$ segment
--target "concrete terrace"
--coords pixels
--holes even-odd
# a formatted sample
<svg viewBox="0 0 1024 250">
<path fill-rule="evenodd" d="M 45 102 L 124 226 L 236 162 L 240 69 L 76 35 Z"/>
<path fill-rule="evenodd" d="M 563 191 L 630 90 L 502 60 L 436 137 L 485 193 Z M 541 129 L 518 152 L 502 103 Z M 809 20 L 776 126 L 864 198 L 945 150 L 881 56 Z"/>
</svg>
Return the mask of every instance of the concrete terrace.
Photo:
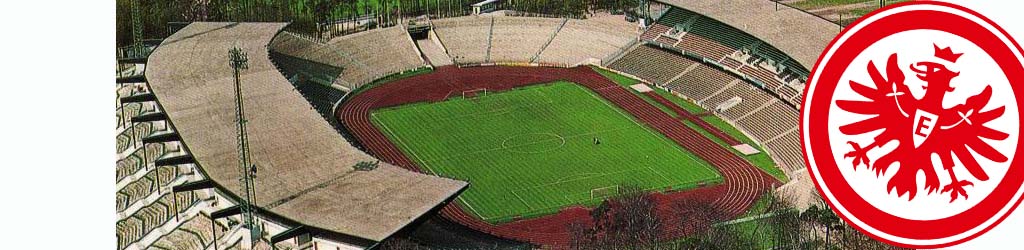
<svg viewBox="0 0 1024 250">
<path fill-rule="evenodd" d="M 819 56 L 825 48 L 840 31 L 840 26 L 816 16 L 778 4 L 778 12 L 774 2 L 763 0 L 733 0 L 724 5 L 718 0 L 664 0 L 665 3 L 692 11 L 725 23 L 761 39 L 777 48 L 796 60 L 807 69 L 813 68 Z"/>
<path fill-rule="evenodd" d="M 322 119 L 275 67 L 268 57 L 268 46 L 287 24 L 283 23 L 193 23 L 166 39 L 150 57 L 146 75 L 153 93 L 203 172 L 228 192 L 237 194 L 241 191 L 237 161 L 234 92 L 232 70 L 228 61 L 228 50 L 236 46 L 248 53 L 249 69 L 243 71 L 241 77 L 245 101 L 252 159 L 259 169 L 255 187 L 258 206 L 272 214 L 312 228 L 375 242 L 383 240 L 413 221 L 444 203 L 467 186 L 466 182 L 419 174 L 381 162 L 377 169 L 359 172 L 352 167 L 361 162 L 377 162 L 374 158 L 355 148 Z"/>
</svg>

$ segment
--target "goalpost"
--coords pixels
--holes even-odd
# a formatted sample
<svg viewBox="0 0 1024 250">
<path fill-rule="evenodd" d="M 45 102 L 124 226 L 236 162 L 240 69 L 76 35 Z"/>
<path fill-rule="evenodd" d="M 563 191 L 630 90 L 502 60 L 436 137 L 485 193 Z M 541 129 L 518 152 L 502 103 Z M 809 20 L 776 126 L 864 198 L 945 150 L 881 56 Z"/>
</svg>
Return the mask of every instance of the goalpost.
<svg viewBox="0 0 1024 250">
<path fill-rule="evenodd" d="M 479 89 L 474 89 L 470 90 L 462 91 L 462 96 L 464 99 L 468 99 L 480 96 L 484 96 L 488 93 L 486 88 L 477 88 Z"/>
<path fill-rule="evenodd" d="M 618 194 L 619 186 L 617 185 L 613 185 L 615 186 L 610 186 L 591 189 L 590 193 L 592 201 L 594 199 L 602 199 L 610 197 L 615 195 Z"/>
</svg>

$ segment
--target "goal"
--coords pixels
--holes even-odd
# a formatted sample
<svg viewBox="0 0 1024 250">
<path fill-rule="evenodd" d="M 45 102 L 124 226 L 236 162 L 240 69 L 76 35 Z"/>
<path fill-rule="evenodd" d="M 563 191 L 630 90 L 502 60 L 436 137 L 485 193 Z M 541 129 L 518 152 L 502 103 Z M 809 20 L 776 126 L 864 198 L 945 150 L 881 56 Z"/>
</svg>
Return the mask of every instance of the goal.
<svg viewBox="0 0 1024 250">
<path fill-rule="evenodd" d="M 616 185 L 617 186 L 613 186 L 603 187 L 591 189 L 590 193 L 591 195 L 591 199 L 602 199 L 610 197 L 615 195 L 618 193 L 619 187 Z"/>
<path fill-rule="evenodd" d="M 462 97 L 466 99 L 472 98 L 480 96 L 484 96 L 488 93 L 486 88 L 477 88 L 479 89 L 474 89 L 470 90 L 462 91 Z"/>
</svg>

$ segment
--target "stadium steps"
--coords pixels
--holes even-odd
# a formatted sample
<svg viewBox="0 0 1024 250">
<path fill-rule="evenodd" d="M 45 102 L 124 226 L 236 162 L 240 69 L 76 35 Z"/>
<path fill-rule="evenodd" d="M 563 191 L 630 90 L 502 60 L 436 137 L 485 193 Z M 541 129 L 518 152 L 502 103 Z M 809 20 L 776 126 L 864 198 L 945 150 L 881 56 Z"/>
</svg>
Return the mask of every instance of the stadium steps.
<svg viewBox="0 0 1024 250">
<path fill-rule="evenodd" d="M 115 224 L 118 241 L 118 249 L 124 249 L 133 244 L 138 244 L 137 249 L 142 249 L 149 245 L 158 238 L 175 227 L 183 221 L 174 220 L 175 216 L 187 217 L 195 213 L 198 213 L 197 204 L 202 201 L 195 191 L 190 192 L 178 193 L 174 195 L 170 193 L 165 194 L 151 204 L 140 209 L 128 217 L 119 221 Z"/>
<path fill-rule="evenodd" d="M 487 44 L 487 48 L 485 58 L 485 62 L 490 62 L 491 60 L 491 55 L 492 43 L 493 39 L 494 25 L 495 21 L 493 17 L 491 17 L 490 22 L 488 34 Z"/>
<path fill-rule="evenodd" d="M 778 101 L 779 100 L 774 99 L 773 100 L 766 102 L 759 107 L 754 109 L 754 110 L 735 119 L 737 122 L 741 121 L 750 116 L 774 104 L 774 103 Z"/>
<path fill-rule="evenodd" d="M 146 169 L 147 163 L 151 163 L 156 159 L 165 154 L 167 150 L 167 145 L 164 143 L 151 143 L 137 149 L 131 154 L 121 159 L 117 160 L 116 165 L 116 185 L 118 189 L 122 188 L 127 183 L 139 178 L 140 170 Z"/>
<path fill-rule="evenodd" d="M 552 42 L 559 33 L 561 31 L 568 21 L 568 18 L 563 18 L 562 22 L 558 25 L 554 32 L 551 34 L 547 40 L 541 47 L 534 55 L 530 60 L 530 63 L 536 63 L 538 59 L 545 50 Z"/>
<path fill-rule="evenodd" d="M 774 141 L 780 138 L 795 132 L 799 130 L 799 127 L 794 127 L 789 130 L 774 137 L 768 139 L 764 141 L 764 144 L 770 144 Z"/>
<path fill-rule="evenodd" d="M 146 173 L 143 177 L 136 181 L 128 184 L 122 190 L 117 193 L 117 213 L 124 217 L 135 212 L 156 200 L 169 191 L 172 186 L 186 182 L 188 178 L 185 177 L 193 174 L 192 169 L 186 166 L 174 165 L 172 166 L 163 166 L 157 167 Z"/>
<path fill-rule="evenodd" d="M 146 176 L 127 185 L 116 193 L 116 212 L 121 212 L 125 210 L 133 204 L 143 199 L 153 193 L 156 189 L 154 181 L 150 176 Z"/>
<path fill-rule="evenodd" d="M 226 227 L 212 220 L 209 216 L 201 212 L 186 220 L 169 233 L 161 237 L 149 247 L 151 248 L 162 249 L 200 250 L 202 250 L 212 246 L 214 240 L 214 229 L 218 232 L 218 236 L 223 237 Z"/>
<path fill-rule="evenodd" d="M 610 65 L 614 63 L 619 60 L 630 52 L 634 50 L 638 47 L 643 45 L 642 41 L 636 40 L 632 40 L 628 45 L 621 48 L 619 50 L 605 58 L 603 61 L 603 66 L 610 69 Z"/>
<path fill-rule="evenodd" d="M 131 211 L 125 211 L 137 203 L 145 203 L 144 200 L 157 192 L 155 172 L 148 172 L 145 176 L 127 184 L 122 188 L 116 192 L 116 204 L 117 212 L 126 212 L 131 213 Z"/>
<path fill-rule="evenodd" d="M 799 116 L 792 107 L 774 98 L 772 103 L 766 106 L 761 110 L 739 120 L 736 122 L 741 126 L 750 130 L 756 138 L 762 141 L 783 133 L 793 128 L 798 126 Z"/>
<path fill-rule="evenodd" d="M 664 34 L 672 28 L 659 23 L 655 23 L 647 28 L 647 30 L 640 36 L 641 40 L 652 41 L 662 34 Z"/>
<path fill-rule="evenodd" d="M 126 129 L 116 136 L 116 153 L 119 155 L 126 153 L 127 150 L 135 148 L 142 144 L 141 139 L 148 136 L 156 132 L 156 129 L 153 122 L 140 122 Z"/>
<path fill-rule="evenodd" d="M 451 65 L 453 64 L 451 57 L 445 53 L 443 49 L 432 40 L 430 39 L 423 39 L 421 40 L 416 40 L 416 43 L 427 59 L 428 63 L 436 67 Z"/>
<path fill-rule="evenodd" d="M 693 63 L 688 66 L 678 74 L 672 78 L 667 81 L 664 85 L 668 85 L 668 84 L 676 81 L 701 64 L 695 63 Z"/>
<path fill-rule="evenodd" d="M 771 151 L 774 159 L 783 166 L 784 164 L 783 170 L 790 172 L 796 171 L 802 169 L 806 169 L 803 160 L 803 158 L 799 131 L 795 132 L 791 132 L 771 142 L 766 144 L 766 148 Z"/>
<path fill-rule="evenodd" d="M 718 103 L 707 103 L 708 101 L 716 99 L 718 96 L 725 92 L 729 89 L 738 84 L 742 81 L 738 79 L 737 79 L 728 83 L 723 87 L 714 92 L 706 97 L 698 101 L 698 105 L 699 104 L 706 107 L 707 108 L 712 107 L 712 105 L 716 105 Z"/>
<path fill-rule="evenodd" d="M 151 112 L 156 108 L 151 105 L 145 105 L 142 103 L 124 103 L 123 108 L 119 107 L 116 111 L 117 123 L 116 133 L 120 134 L 126 130 L 132 125 L 131 118 L 139 115 L 139 114 Z"/>
</svg>

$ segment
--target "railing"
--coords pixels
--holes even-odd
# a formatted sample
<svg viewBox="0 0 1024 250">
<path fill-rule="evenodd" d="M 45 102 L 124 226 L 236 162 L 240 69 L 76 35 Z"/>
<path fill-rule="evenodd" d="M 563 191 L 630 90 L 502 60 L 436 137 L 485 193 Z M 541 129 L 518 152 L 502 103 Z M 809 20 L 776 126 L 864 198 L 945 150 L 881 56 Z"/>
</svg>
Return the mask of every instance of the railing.
<svg viewBox="0 0 1024 250">
<path fill-rule="evenodd" d="M 118 61 L 123 60 L 140 59 L 147 58 L 152 53 L 156 46 L 140 46 L 130 45 L 118 48 L 117 49 L 117 54 L 116 54 Z"/>
</svg>

